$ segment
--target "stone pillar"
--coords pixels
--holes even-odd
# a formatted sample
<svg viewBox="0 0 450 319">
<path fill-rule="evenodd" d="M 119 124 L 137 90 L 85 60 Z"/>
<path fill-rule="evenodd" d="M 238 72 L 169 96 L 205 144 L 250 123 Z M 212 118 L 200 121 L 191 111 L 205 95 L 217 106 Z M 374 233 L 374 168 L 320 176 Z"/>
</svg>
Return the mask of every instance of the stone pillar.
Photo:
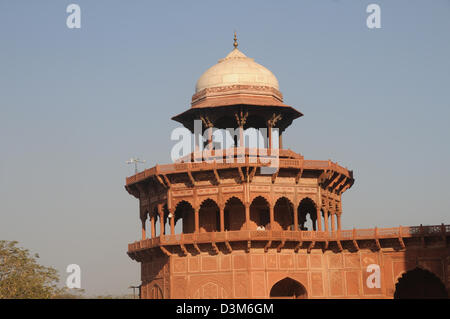
<svg viewBox="0 0 450 319">
<path fill-rule="evenodd" d="M 144 219 L 141 219 L 141 223 L 142 225 L 141 229 L 142 233 L 142 240 L 145 240 L 146 238 L 146 218 L 142 218 Z"/>
<path fill-rule="evenodd" d="M 224 230 L 224 205 L 220 205 L 219 209 L 220 211 L 219 210 L 220 218 L 220 231 L 223 232 Z"/>
<path fill-rule="evenodd" d="M 331 229 L 334 233 L 335 229 L 335 212 L 332 212 L 331 217 Z"/>
<path fill-rule="evenodd" d="M 239 139 L 238 146 L 240 147 L 244 147 L 245 145 L 244 141 L 243 126 L 239 126 Z"/>
<path fill-rule="evenodd" d="M 269 143 L 268 148 L 271 149 L 272 149 L 272 128 L 270 124 L 268 124 L 268 140 L 269 138 L 268 145 Z"/>
<path fill-rule="evenodd" d="M 200 144 L 199 139 L 200 139 L 199 135 L 194 133 L 194 151 L 195 153 L 199 152 L 200 149 L 199 142 Z"/>
<path fill-rule="evenodd" d="M 337 221 L 338 223 L 338 230 L 341 230 L 341 223 L 342 207 L 342 198 L 340 202 L 339 200 L 339 212 Z"/>
<path fill-rule="evenodd" d="M 248 114 L 246 111 L 245 115 L 243 111 L 241 111 L 234 114 L 235 116 L 237 127 L 239 127 L 239 147 L 244 147 L 244 137 L 243 130 Z"/>
<path fill-rule="evenodd" d="M 212 137 L 213 133 L 212 126 L 210 128 L 209 126 L 207 130 L 208 132 L 208 139 L 207 144 L 208 142 L 207 146 L 208 144 L 208 150 L 211 150 L 212 148 Z"/>
<path fill-rule="evenodd" d="M 271 203 L 269 204 L 270 208 L 270 230 L 273 230 L 274 228 L 274 207 Z"/>
<path fill-rule="evenodd" d="M 245 227 L 248 231 L 250 228 L 250 204 L 247 204 L 246 202 L 245 207 L 245 213 L 246 223 L 246 227 Z"/>
<path fill-rule="evenodd" d="M 199 209 L 200 208 L 196 207 L 194 212 L 195 216 L 194 215 L 195 219 L 195 233 L 199 233 Z"/>
<path fill-rule="evenodd" d="M 272 128 L 276 127 L 276 123 L 283 117 L 279 114 L 276 114 L 274 113 L 271 118 L 267 121 L 267 125 L 269 141 L 269 147 L 271 150 L 272 146 Z M 281 148 L 281 144 L 280 142 L 279 148 Z M 279 135 L 281 138 L 281 135 L 279 131 Z M 280 141 L 281 143 L 281 140 Z"/>
<path fill-rule="evenodd" d="M 171 212 L 170 212 L 172 217 L 170 219 L 170 225 L 171 231 L 171 235 L 174 235 L 175 233 L 175 218 L 174 211 L 172 208 Z"/>
<path fill-rule="evenodd" d="M 163 206 L 162 204 L 158 204 L 158 212 L 160 219 L 160 236 L 164 235 L 165 231 L 165 226 L 164 215 Z"/>
<path fill-rule="evenodd" d="M 318 231 L 322 231 L 322 224 L 321 217 L 322 219 L 320 207 L 317 207 L 317 214 L 316 212 L 317 218 L 317 225 Z"/>
<path fill-rule="evenodd" d="M 298 229 L 298 204 L 295 208 L 294 206 L 294 211 L 293 213 L 294 217 L 293 215 L 294 220 L 293 225 L 294 223 L 294 230 L 297 231 Z"/>
<path fill-rule="evenodd" d="M 329 230 L 328 214 L 328 209 L 324 208 L 323 211 L 324 209 L 324 215 L 325 231 L 328 232 Z"/>
<path fill-rule="evenodd" d="M 155 224 L 155 216 L 152 212 L 151 216 L 151 220 L 150 218 L 151 224 L 151 238 L 155 238 L 156 237 Z"/>
</svg>

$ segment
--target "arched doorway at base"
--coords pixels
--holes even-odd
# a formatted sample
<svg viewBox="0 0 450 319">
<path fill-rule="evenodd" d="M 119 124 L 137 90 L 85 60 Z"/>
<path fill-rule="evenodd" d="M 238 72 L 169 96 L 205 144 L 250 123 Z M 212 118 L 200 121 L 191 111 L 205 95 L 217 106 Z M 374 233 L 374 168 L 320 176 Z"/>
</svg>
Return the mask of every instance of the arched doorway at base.
<svg viewBox="0 0 450 319">
<path fill-rule="evenodd" d="M 301 283 L 291 278 L 287 277 L 275 283 L 272 287 L 270 291 L 270 298 L 283 298 L 290 299 L 288 298 L 297 299 L 307 299 L 307 292 L 305 287 Z"/>
<path fill-rule="evenodd" d="M 441 298 L 448 298 L 448 295 L 445 286 L 437 276 L 431 272 L 420 268 L 416 268 L 403 274 L 398 281 L 395 287 L 394 299 L 421 299 L 430 298 L 434 299 Z"/>
</svg>

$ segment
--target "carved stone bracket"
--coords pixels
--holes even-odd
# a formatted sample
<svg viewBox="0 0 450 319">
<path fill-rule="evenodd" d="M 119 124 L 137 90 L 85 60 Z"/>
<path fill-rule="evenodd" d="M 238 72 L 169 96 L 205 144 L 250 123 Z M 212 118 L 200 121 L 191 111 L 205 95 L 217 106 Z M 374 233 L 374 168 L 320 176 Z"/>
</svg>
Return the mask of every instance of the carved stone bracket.
<svg viewBox="0 0 450 319">
<path fill-rule="evenodd" d="M 248 112 L 245 112 L 241 111 L 237 113 L 235 113 L 235 117 L 237 124 L 239 127 L 243 127 L 246 123 L 248 115 Z"/>
<path fill-rule="evenodd" d="M 280 114 L 273 113 L 270 119 L 267 121 L 268 127 L 273 128 L 271 127 L 275 127 L 276 123 L 280 120 L 282 119 L 282 115 Z"/>
</svg>

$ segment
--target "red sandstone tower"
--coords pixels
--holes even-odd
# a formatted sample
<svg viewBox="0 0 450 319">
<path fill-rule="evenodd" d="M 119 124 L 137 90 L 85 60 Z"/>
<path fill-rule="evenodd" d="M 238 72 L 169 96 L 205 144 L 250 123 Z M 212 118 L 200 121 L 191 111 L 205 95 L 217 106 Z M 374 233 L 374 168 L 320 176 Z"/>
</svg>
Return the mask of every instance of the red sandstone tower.
<svg viewBox="0 0 450 319">
<path fill-rule="evenodd" d="M 239 51 L 235 37 L 234 49 L 223 59 L 206 71 L 198 80 L 190 109 L 172 118 L 194 133 L 194 120 L 202 120 L 202 130 L 207 132 L 206 150 L 198 142 L 194 152 L 172 164 L 158 165 L 126 179 L 126 190 L 139 200 L 142 225 L 142 240 L 129 244 L 128 255 L 141 264 L 141 298 L 382 298 L 403 297 L 408 293 L 420 297 L 446 297 L 450 282 L 450 251 L 448 246 L 450 231 L 449 225 L 341 230 L 342 194 L 354 184 L 353 172 L 331 161 L 307 160 L 300 155 L 283 147 L 282 136 L 293 120 L 302 116 L 300 112 L 284 103 L 276 78 L 270 71 Z M 235 129 L 235 145 L 225 150 L 213 145 L 213 129 Z M 268 136 L 256 147 L 246 147 L 245 138 L 249 128 L 267 128 Z M 276 159 L 276 165 L 269 165 L 268 159 Z M 278 137 L 272 133 L 274 128 L 278 130 Z M 410 285 L 425 288 L 409 289 Z M 166 225 L 170 225 L 170 231 L 165 233 Z"/>
</svg>

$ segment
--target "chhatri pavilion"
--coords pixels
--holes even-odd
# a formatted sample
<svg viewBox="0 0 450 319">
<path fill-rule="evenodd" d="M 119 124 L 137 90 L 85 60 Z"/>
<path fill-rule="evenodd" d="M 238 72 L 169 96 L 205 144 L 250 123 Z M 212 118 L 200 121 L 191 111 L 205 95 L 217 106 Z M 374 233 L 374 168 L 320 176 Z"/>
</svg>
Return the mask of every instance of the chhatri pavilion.
<svg viewBox="0 0 450 319">
<path fill-rule="evenodd" d="M 127 178 L 125 187 L 128 192 L 139 200 L 139 215 L 141 222 L 141 239 L 128 245 L 128 256 L 141 264 L 140 298 L 368 298 L 447 297 L 450 286 L 450 225 L 359 229 L 341 229 L 343 212 L 342 195 L 355 183 L 354 172 L 329 160 L 310 160 L 295 152 L 283 147 L 282 137 L 292 122 L 303 114 L 283 101 L 278 81 L 272 72 L 240 51 L 235 36 L 234 47 L 230 53 L 209 69 L 198 79 L 189 109 L 171 118 L 195 134 L 194 121 L 201 121 L 202 134 L 206 132 L 206 142 L 197 136 L 194 151 L 171 164 L 157 165 Z M 213 142 L 213 131 L 235 129 L 234 143 L 224 151 Z M 267 129 L 267 133 L 256 148 L 244 143 L 249 128 Z"/>
</svg>

